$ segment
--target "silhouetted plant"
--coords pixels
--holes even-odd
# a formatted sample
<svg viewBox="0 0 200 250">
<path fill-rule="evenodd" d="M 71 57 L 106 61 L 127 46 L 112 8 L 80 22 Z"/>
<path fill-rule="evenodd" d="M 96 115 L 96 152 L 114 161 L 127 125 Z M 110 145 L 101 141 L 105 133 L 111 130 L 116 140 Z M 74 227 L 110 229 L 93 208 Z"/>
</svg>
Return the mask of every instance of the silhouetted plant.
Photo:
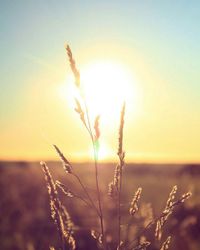
<svg viewBox="0 0 200 250">
<path fill-rule="evenodd" d="M 76 248 L 76 242 L 73 229 L 74 225 L 66 209 L 58 196 L 58 188 L 67 198 L 76 198 L 83 202 L 94 211 L 99 219 L 100 232 L 91 229 L 91 235 L 97 242 L 97 247 L 106 250 L 111 248 L 107 241 L 105 224 L 103 211 L 102 208 L 102 199 L 99 184 L 99 171 L 98 164 L 99 144 L 100 130 L 99 125 L 100 115 L 96 116 L 93 126 L 91 123 L 89 108 L 83 92 L 81 89 L 81 83 L 79 70 L 78 70 L 70 48 L 67 44 L 66 49 L 71 69 L 74 75 L 75 83 L 80 95 L 80 100 L 76 99 L 75 100 L 76 105 L 75 110 L 78 114 L 82 123 L 87 130 L 92 142 L 94 157 L 95 178 L 96 188 L 96 194 L 97 202 L 94 201 L 86 186 L 73 168 L 71 164 L 58 147 L 59 146 L 53 145 L 53 146 L 62 162 L 64 170 L 69 175 L 73 175 L 85 194 L 84 197 L 76 193 L 64 184 L 57 180 L 55 182 L 53 179 L 46 163 L 41 162 L 47 184 L 49 196 L 51 212 L 51 216 L 57 227 L 61 241 L 63 250 Z M 139 231 L 137 235 L 130 240 L 128 236 L 131 225 L 134 223 L 132 219 L 138 212 L 140 209 L 140 201 L 142 193 L 142 188 L 138 187 L 134 194 L 128 210 L 130 218 L 129 222 L 126 226 L 125 234 L 122 236 L 122 217 L 123 215 L 121 210 L 122 204 L 122 192 L 123 170 L 125 166 L 125 152 L 123 146 L 123 138 L 125 111 L 125 102 L 122 107 L 120 119 L 118 145 L 118 149 L 117 153 L 119 161 L 115 168 L 113 179 L 108 185 L 108 194 L 114 201 L 116 205 L 117 215 L 117 238 L 113 237 L 113 249 L 122 250 L 145 250 L 151 245 L 151 239 L 145 239 L 144 234 L 150 227 L 155 226 L 155 238 L 159 243 L 159 250 L 165 250 L 169 249 L 171 238 L 169 235 L 163 242 L 162 237 L 163 228 L 169 217 L 173 212 L 176 206 L 182 203 L 191 196 L 190 192 L 183 194 L 179 199 L 175 200 L 175 196 L 177 191 L 177 186 L 173 187 L 166 202 L 166 206 L 158 217 L 154 218 L 153 217 L 151 205 L 149 204 L 142 210 L 144 221 L 144 227 Z M 50 247 L 51 250 L 56 248 Z"/>
</svg>

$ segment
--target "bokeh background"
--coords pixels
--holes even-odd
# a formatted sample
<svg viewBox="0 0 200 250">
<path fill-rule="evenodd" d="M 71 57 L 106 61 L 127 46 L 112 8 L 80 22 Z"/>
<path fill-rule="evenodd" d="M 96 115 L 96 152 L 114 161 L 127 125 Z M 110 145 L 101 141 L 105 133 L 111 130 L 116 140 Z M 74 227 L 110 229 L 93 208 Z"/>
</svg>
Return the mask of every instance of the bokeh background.
<svg viewBox="0 0 200 250">
<path fill-rule="evenodd" d="M 162 242 L 167 236 L 172 235 L 171 250 L 198 250 L 200 246 L 200 204 L 199 200 L 200 194 L 199 184 L 200 174 L 200 165 L 177 165 L 159 164 L 155 165 L 143 164 L 127 164 L 124 170 L 122 213 L 122 229 L 124 230 L 130 217 L 129 212 L 130 202 L 134 193 L 138 187 L 142 187 L 143 191 L 139 205 L 139 209 L 140 213 L 134 217 L 130 238 L 133 239 L 138 232 L 143 227 L 145 207 L 151 205 L 154 218 L 160 214 L 165 206 L 168 195 L 172 187 L 177 184 L 178 188 L 177 198 L 189 190 L 194 194 L 186 203 L 178 206 L 168 220 L 164 227 Z M 0 245 L 1 249 L 9 250 L 14 249 L 19 250 L 24 249 L 31 250 L 35 249 L 40 250 L 46 249 L 50 246 L 60 247 L 60 242 L 56 227 L 53 223 L 50 213 L 49 200 L 46 185 L 42 171 L 38 163 L 28 163 L 24 162 L 10 163 L 2 162 L 0 168 L 0 188 L 1 192 L 0 209 L 1 213 L 0 228 Z M 77 244 L 77 249 L 96 249 L 96 242 L 90 235 L 90 230 L 93 229 L 99 231 L 97 217 L 93 210 L 74 198 L 64 198 L 60 192 L 60 196 L 67 208 L 75 225 L 75 237 Z M 117 232 L 115 224 L 115 220 L 117 216 L 116 206 L 112 199 L 108 195 L 108 183 L 113 179 L 114 164 L 100 164 L 100 171 L 101 193 L 103 199 L 108 241 L 112 241 L 116 236 Z M 48 164 L 54 179 L 60 180 L 69 188 L 84 197 L 84 195 L 80 187 L 77 183 L 75 179 L 65 173 L 60 162 L 49 162 Z M 92 164 L 87 163 L 74 165 L 74 169 L 86 185 L 95 202 L 96 201 L 94 175 L 94 168 Z M 153 243 L 148 249 L 152 250 L 160 249 L 158 243 L 154 239 L 154 226 L 145 235 L 147 239 Z"/>
</svg>

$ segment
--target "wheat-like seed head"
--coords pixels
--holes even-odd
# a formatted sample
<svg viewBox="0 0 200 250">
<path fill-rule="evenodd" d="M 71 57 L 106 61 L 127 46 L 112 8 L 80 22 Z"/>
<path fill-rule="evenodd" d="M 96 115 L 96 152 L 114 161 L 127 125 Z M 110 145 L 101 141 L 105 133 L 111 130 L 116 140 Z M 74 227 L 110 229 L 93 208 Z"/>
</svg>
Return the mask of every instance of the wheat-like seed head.
<svg viewBox="0 0 200 250">
<path fill-rule="evenodd" d="M 94 129 L 95 133 L 94 137 L 96 142 L 98 140 L 100 136 L 100 132 L 99 125 L 100 116 L 98 116 L 100 115 L 96 116 L 94 124 Z"/>
<path fill-rule="evenodd" d="M 162 227 L 161 222 L 159 219 L 156 223 L 155 235 L 156 236 L 154 237 L 160 241 L 162 236 Z"/>
<path fill-rule="evenodd" d="M 45 175 L 45 177 L 47 184 L 50 201 L 51 216 L 53 220 L 57 227 L 57 229 L 61 238 L 64 243 L 68 245 L 70 249 L 74 250 L 75 248 L 75 241 L 72 235 L 73 232 L 72 227 L 73 225 L 70 217 L 66 209 L 62 204 L 59 198 L 58 197 L 56 186 L 49 170 L 48 167 L 45 162 L 40 163 Z"/>
<path fill-rule="evenodd" d="M 102 234 L 92 229 L 91 232 L 90 231 L 92 237 L 96 240 L 97 240 L 98 243 L 102 244 Z"/>
<path fill-rule="evenodd" d="M 168 210 L 171 206 L 173 203 L 175 199 L 175 197 L 177 190 L 177 186 L 175 185 L 172 189 L 172 191 L 170 193 L 167 201 L 165 210 Z"/>
<path fill-rule="evenodd" d="M 122 108 L 120 116 L 119 136 L 118 141 L 118 149 L 117 154 L 119 158 L 119 164 L 116 165 L 114 173 L 113 181 L 111 182 L 110 183 L 108 187 L 109 188 L 108 193 L 111 197 L 115 197 L 117 193 L 118 192 L 120 187 L 119 186 L 119 182 L 121 177 L 122 171 L 124 164 L 125 153 L 123 150 L 123 131 L 124 125 L 125 107 L 125 102 L 122 107 Z"/>
<path fill-rule="evenodd" d="M 56 187 L 50 172 L 48 168 L 48 167 L 45 162 L 42 162 L 40 163 L 45 175 L 45 180 L 46 178 L 48 192 L 49 194 L 50 202 L 51 216 L 54 222 L 57 226 L 57 228 L 61 238 L 62 238 L 63 233 L 62 228 L 62 221 L 60 220 L 59 209 L 59 204 L 57 196 L 57 192 Z"/>
<path fill-rule="evenodd" d="M 190 192 L 188 192 L 184 194 L 183 193 L 182 197 L 181 197 L 179 202 L 182 203 L 184 202 L 192 196 L 192 193 Z"/>
<path fill-rule="evenodd" d="M 53 200 L 56 200 L 57 196 L 57 192 L 56 187 L 51 174 L 48 167 L 45 162 L 40 162 L 40 164 L 44 173 L 46 182 L 47 182 L 47 186 L 49 195 L 51 195 Z"/>
<path fill-rule="evenodd" d="M 146 242 L 141 243 L 141 248 L 139 249 L 143 250 L 147 250 L 146 249 L 151 243 L 148 241 L 144 241 Z"/>
<path fill-rule="evenodd" d="M 175 207 L 176 206 L 184 202 L 189 198 L 191 197 L 192 193 L 190 192 L 188 192 L 184 194 L 176 201 L 175 200 L 175 195 L 177 191 L 177 186 L 174 186 L 172 189 L 172 190 L 169 195 L 169 197 L 167 201 L 166 206 L 161 215 L 159 219 L 157 220 L 155 232 L 155 237 L 159 240 L 161 239 L 162 233 L 162 228 L 170 215 L 171 215 Z"/>
<path fill-rule="evenodd" d="M 123 161 L 125 156 L 123 150 L 123 132 L 124 124 L 125 108 L 125 102 L 122 107 L 120 119 L 119 135 L 118 144 L 118 155 L 121 161 Z"/>
<path fill-rule="evenodd" d="M 122 166 L 121 168 L 120 164 L 117 164 L 115 168 L 113 181 L 109 183 L 108 188 L 108 195 L 112 197 L 113 198 L 115 198 L 119 190 L 119 185 L 120 175 L 120 171 L 122 171 Z"/>
<path fill-rule="evenodd" d="M 115 198 L 117 194 L 117 190 L 116 187 L 113 182 L 110 182 L 108 186 L 108 195 L 113 198 Z"/>
<path fill-rule="evenodd" d="M 132 215 L 132 216 L 137 212 L 139 208 L 138 207 L 138 203 L 141 196 L 142 188 L 140 188 L 142 187 L 138 188 L 134 195 L 134 197 L 133 197 L 129 211 L 130 215 Z"/>
<path fill-rule="evenodd" d="M 62 217 L 63 222 L 65 226 L 66 234 L 67 237 L 70 237 L 72 235 L 73 231 L 73 229 L 74 225 L 68 212 L 66 208 L 61 203 L 60 209 L 60 213 Z"/>
<path fill-rule="evenodd" d="M 68 239 L 68 243 L 70 247 L 70 249 L 75 250 L 76 248 L 76 242 L 73 236 L 71 234 Z"/>
<path fill-rule="evenodd" d="M 161 217 L 157 220 L 156 224 L 155 233 L 155 238 L 160 241 L 162 236 L 162 228 L 170 215 L 172 214 L 174 207 L 175 194 L 177 193 L 177 186 L 175 185 L 172 189 L 167 200 L 166 205 L 162 213 Z"/>
<path fill-rule="evenodd" d="M 72 52 L 69 46 L 70 45 L 66 45 L 66 49 L 70 65 L 72 71 L 74 75 L 76 87 L 77 86 L 79 89 L 80 85 L 80 74 L 78 69 L 77 69 L 75 61 L 73 57 Z"/>
<path fill-rule="evenodd" d="M 151 243 L 149 241 L 145 241 L 141 243 L 137 246 L 132 249 L 134 250 L 146 250 L 147 248 Z"/>
<path fill-rule="evenodd" d="M 67 197 L 71 198 L 75 196 L 72 191 L 67 188 L 64 184 L 57 180 L 56 181 L 56 185 Z"/>
<path fill-rule="evenodd" d="M 161 250 L 168 250 L 169 249 L 169 245 L 171 241 L 171 237 L 170 235 L 162 245 L 160 249 Z"/>
<path fill-rule="evenodd" d="M 115 168 L 114 175 L 113 183 L 115 186 L 117 190 L 118 190 L 120 174 L 121 169 L 119 164 L 117 164 Z"/>
<path fill-rule="evenodd" d="M 82 107 L 78 99 L 76 97 L 75 100 L 76 105 L 75 110 L 79 115 L 81 120 L 86 127 L 85 114 L 84 109 Z"/>
<path fill-rule="evenodd" d="M 53 145 L 53 146 L 55 149 L 63 164 L 63 166 L 64 170 L 68 173 L 72 173 L 72 167 L 68 160 L 66 158 L 60 150 L 56 145 Z"/>
</svg>

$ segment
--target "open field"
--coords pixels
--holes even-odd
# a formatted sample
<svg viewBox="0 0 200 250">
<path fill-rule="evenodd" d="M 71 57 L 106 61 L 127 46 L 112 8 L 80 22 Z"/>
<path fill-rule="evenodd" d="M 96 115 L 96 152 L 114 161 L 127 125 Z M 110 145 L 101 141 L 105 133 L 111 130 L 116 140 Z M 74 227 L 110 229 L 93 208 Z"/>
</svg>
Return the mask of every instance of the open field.
<svg viewBox="0 0 200 250">
<path fill-rule="evenodd" d="M 0 249 L 5 250 L 19 250 L 24 249 L 31 250 L 35 249 L 39 250 L 48 249 L 49 245 L 60 246 L 56 229 L 51 219 L 46 185 L 42 171 L 38 163 L 34 163 L 18 162 L 14 163 L 8 162 L 1 162 L 0 167 L 0 191 L 1 195 L 0 204 L 0 211 L 1 215 L 0 226 Z M 140 185 L 143 189 L 143 193 L 141 199 L 141 205 L 150 202 L 153 208 L 154 216 L 158 215 L 164 206 L 169 192 L 172 186 L 178 184 L 178 195 L 191 190 L 193 194 L 192 198 L 183 205 L 176 208 L 175 212 L 168 221 L 165 227 L 165 231 L 164 235 L 172 235 L 172 239 L 171 250 L 179 249 L 184 250 L 200 250 L 200 188 L 199 184 L 200 178 L 200 166 L 196 165 L 154 165 L 141 164 L 137 165 L 127 165 L 124 171 L 123 212 L 124 216 L 123 223 L 126 225 L 129 203 L 133 194 Z M 93 229 L 96 223 L 96 216 L 86 206 L 75 199 L 65 198 L 65 204 L 76 226 L 75 238 L 79 249 L 95 249 L 95 242 L 90 236 L 90 229 Z M 116 215 L 114 202 L 107 195 L 107 185 L 112 178 L 114 168 L 114 164 L 104 164 L 100 166 L 100 178 L 102 185 L 101 187 L 104 204 L 103 208 L 107 223 L 107 232 L 115 235 L 115 229 L 114 220 Z M 75 180 L 65 174 L 60 164 L 56 162 L 49 162 L 49 166 L 54 178 L 61 180 L 72 190 L 81 193 L 81 191 Z M 90 193 L 94 196 L 94 170 L 91 164 L 77 164 L 73 167 L 86 184 Z M 134 225 L 141 226 L 140 218 L 135 217 Z M 146 235 L 147 239 L 152 237 L 153 232 L 150 230 Z M 156 243 L 155 246 L 149 247 L 149 249 L 156 249 Z M 133 231 L 137 229 L 133 225 Z"/>
</svg>

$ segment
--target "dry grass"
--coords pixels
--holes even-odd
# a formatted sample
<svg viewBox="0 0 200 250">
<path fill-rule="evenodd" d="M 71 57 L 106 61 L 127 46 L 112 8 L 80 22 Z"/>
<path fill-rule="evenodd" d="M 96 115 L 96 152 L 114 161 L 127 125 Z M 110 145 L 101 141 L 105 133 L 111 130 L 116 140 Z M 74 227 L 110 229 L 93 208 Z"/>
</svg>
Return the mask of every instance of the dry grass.
<svg viewBox="0 0 200 250">
<path fill-rule="evenodd" d="M 177 197 L 181 197 L 181 194 L 188 190 L 192 190 L 193 195 L 188 201 L 177 206 L 172 213 L 163 228 L 162 243 L 167 239 L 168 235 L 172 236 L 169 250 L 200 250 L 200 198 L 199 175 L 193 175 L 185 171 L 190 165 L 166 165 L 160 164 L 159 166 L 146 164 L 126 164 L 123 174 L 124 182 L 122 190 L 122 205 L 121 209 L 122 217 L 122 239 L 128 238 L 128 242 L 132 239 L 151 221 L 162 213 L 166 205 L 166 200 L 171 189 L 176 183 L 179 188 L 177 191 Z M 26 249 L 31 250 L 41 250 L 48 249 L 49 245 L 59 249 L 61 242 L 55 225 L 52 221 L 49 203 L 49 196 L 46 186 L 46 182 L 38 162 L 32 163 L 15 162 L 11 163 L 7 162 L 0 162 L 0 191 L 1 195 L 0 204 L 1 217 L 0 224 L 0 249 L 7 250 L 22 250 Z M 76 245 L 78 250 L 93 249 L 97 249 L 96 242 L 90 235 L 91 228 L 99 233 L 97 216 L 93 209 L 84 202 L 75 197 L 71 198 L 66 195 L 57 187 L 59 198 L 66 207 L 74 224 L 74 237 L 76 241 Z M 112 178 L 115 167 L 114 163 L 102 163 L 99 165 L 101 182 L 100 185 L 104 213 L 106 223 L 105 225 L 108 245 L 110 246 L 111 236 L 117 239 L 116 207 L 114 199 L 107 196 L 107 184 Z M 54 180 L 60 180 L 71 192 L 85 198 L 84 192 L 71 175 L 65 173 L 59 162 L 46 162 Z M 86 186 L 94 201 L 96 203 L 95 194 L 93 187 L 95 186 L 94 173 L 94 169 L 92 163 L 73 163 L 73 169 L 79 176 Z M 133 216 L 129 215 L 130 202 L 135 192 L 140 185 L 142 188 L 142 195 L 139 201 L 139 211 Z M 147 250 L 152 250 L 159 249 L 154 236 L 155 224 L 145 232 L 146 241 L 151 241 L 151 245 L 148 246 Z M 129 232 L 127 235 L 128 221 L 130 224 Z M 194 169 L 199 169 L 197 164 Z M 113 244 L 111 249 L 114 249 Z"/>
<path fill-rule="evenodd" d="M 100 133 L 99 122 L 100 118 L 98 114 L 92 127 L 90 118 L 89 109 L 83 93 L 80 88 L 81 84 L 79 71 L 76 66 L 71 49 L 68 45 L 66 49 L 71 69 L 74 75 L 75 84 L 80 94 L 80 100 L 75 100 L 76 105 L 75 110 L 78 114 L 81 121 L 87 130 L 92 142 L 94 154 L 94 167 L 95 191 L 92 195 L 88 188 L 74 170 L 71 164 L 56 145 L 53 145 L 60 158 L 63 164 L 64 169 L 67 174 L 72 176 L 82 190 L 84 196 L 78 194 L 59 181 L 54 181 L 47 166 L 43 161 L 41 164 L 46 178 L 50 201 L 51 213 L 52 218 L 57 227 L 60 237 L 61 242 L 60 246 L 62 250 L 71 249 L 75 249 L 76 246 L 75 241 L 76 235 L 74 235 L 74 226 L 66 209 L 58 196 L 57 187 L 69 198 L 76 198 L 94 211 L 99 221 L 95 229 L 91 228 L 91 235 L 96 241 L 96 248 L 107 250 L 109 249 L 126 250 L 137 249 L 144 250 L 151 246 L 152 242 L 156 243 L 157 249 L 164 250 L 169 248 L 171 236 L 168 236 L 166 240 L 163 240 L 163 230 L 165 225 L 176 206 L 182 203 L 191 196 L 190 192 L 183 194 L 177 201 L 175 197 L 178 187 L 174 186 L 168 197 L 165 208 L 158 216 L 154 218 L 148 209 L 143 211 L 144 216 L 151 218 L 145 226 L 136 232 L 132 232 L 132 237 L 130 230 L 133 224 L 137 227 L 132 217 L 140 218 L 139 203 L 141 198 L 142 188 L 137 189 L 127 211 L 130 215 L 129 222 L 125 225 L 122 223 L 124 214 L 122 211 L 123 204 L 122 202 L 123 174 L 125 166 L 125 155 L 123 147 L 123 137 L 125 110 L 125 103 L 122 107 L 119 130 L 118 151 L 117 153 L 119 160 L 114 172 L 113 179 L 110 183 L 108 192 L 112 200 L 110 204 L 114 203 L 114 210 L 116 214 L 113 226 L 116 225 L 117 234 L 113 235 L 108 235 L 108 227 L 103 209 L 104 205 L 102 196 L 103 192 L 100 188 L 99 163 L 98 164 L 99 142 Z M 146 239 L 145 233 L 154 226 L 154 238 Z"/>
</svg>

